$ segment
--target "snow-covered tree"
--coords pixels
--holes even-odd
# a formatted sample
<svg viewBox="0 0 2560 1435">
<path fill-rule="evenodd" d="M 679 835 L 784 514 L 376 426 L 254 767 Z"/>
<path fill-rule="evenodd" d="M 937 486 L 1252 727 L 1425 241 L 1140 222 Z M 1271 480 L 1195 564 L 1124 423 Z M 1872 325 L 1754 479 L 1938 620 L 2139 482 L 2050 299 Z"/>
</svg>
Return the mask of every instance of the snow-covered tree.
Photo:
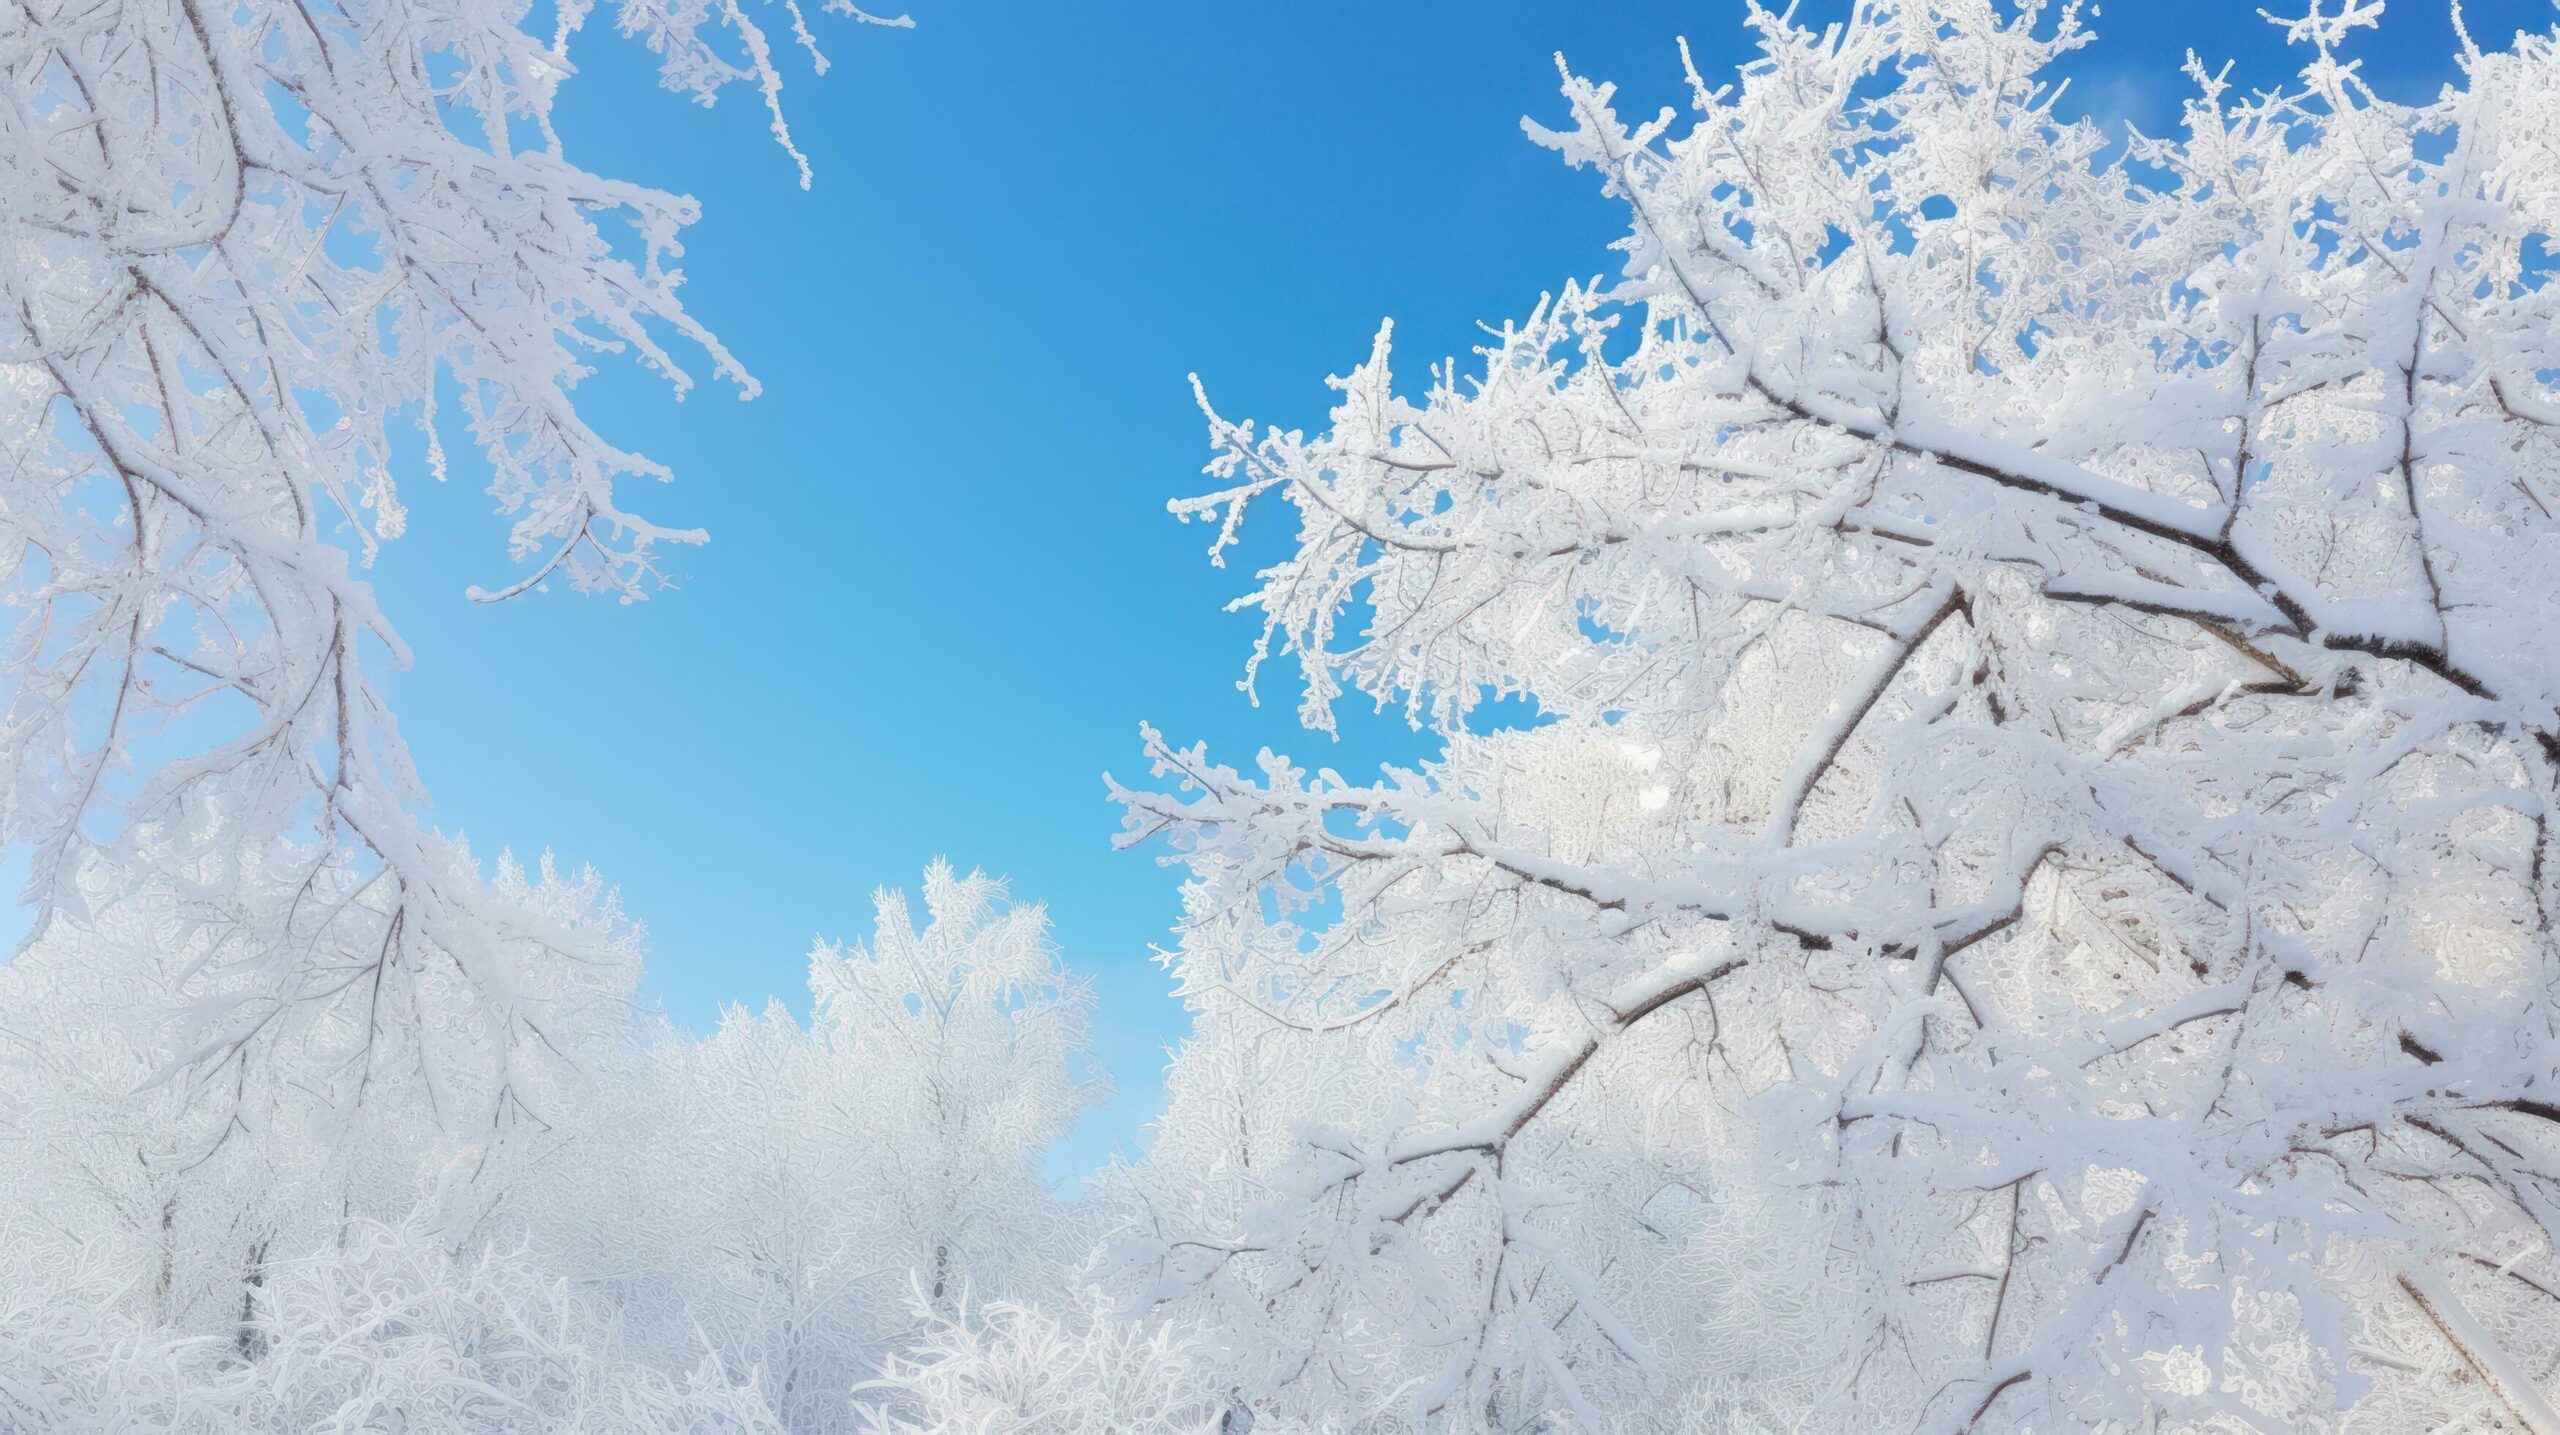
<svg viewBox="0 0 2560 1435">
<path fill-rule="evenodd" d="M 639 979 L 639 936 L 592 871 L 566 877 L 547 861 L 532 875 L 503 858 L 491 892 L 510 909 L 572 935 L 585 961 L 527 963 L 534 982 L 519 990 L 552 1039 L 516 1076 L 530 1119 L 493 1132 L 448 1122 L 445 1110 L 484 1097 L 469 1084 L 487 1072 L 438 1068 L 432 1043 L 412 1048 L 418 1064 L 376 1075 L 380 1089 L 360 1100 L 324 1078 L 366 1050 L 366 1033 L 352 1025 L 314 1024 L 289 1064 L 318 1078 L 208 1101 L 172 1066 L 187 1024 L 171 993 L 202 960 L 209 939 L 184 919 L 184 904 L 150 890 L 128 893 L 87 927 L 60 924 L 0 969 L 0 1226 L 0 1280 L 38 1290 L 115 1289 L 114 1314 L 253 1358 L 265 1345 L 258 1304 L 274 1269 L 322 1251 L 341 1250 L 359 1223 L 431 1229 L 458 1254 L 522 1237 L 526 1180 L 570 1144 L 598 1140 L 593 1121 L 628 1068 L 613 1053 L 633 1044 L 631 994 Z M 412 1014 L 428 1024 L 468 1018 L 468 999 L 450 998 Z"/>
<path fill-rule="evenodd" d="M 492 1133 L 442 1116 L 473 1093 L 429 1066 L 384 1072 L 382 1090 L 356 1103 L 325 1081 L 236 1102 L 205 1103 L 172 1078 L 171 989 L 201 957 L 201 935 L 142 892 L 108 906 L 90 927 L 61 924 L 0 971 L 0 1395 L 26 1390 L 29 1429 L 132 1425 L 300 1429 L 334 1409 L 359 1426 L 405 1399 L 474 1429 L 504 1406 L 533 1428 L 658 1429 L 659 1412 L 691 1409 L 692 1428 L 852 1429 L 865 1416 L 907 1419 L 911 1401 L 856 1389 L 964 1337 L 1014 1348 L 968 1311 L 1016 1300 L 1078 1310 L 1089 1231 L 1041 1181 L 1041 1157 L 1105 1086 L 1086 1049 L 1091 993 L 1059 960 L 1040 906 L 1009 901 L 1000 881 L 937 864 L 925 874 L 920 928 L 902 894 L 882 890 L 868 944 L 819 944 L 810 955 L 814 1018 L 804 1025 L 778 1004 L 698 1040 L 638 1011 L 639 936 L 595 874 L 526 873 L 502 859 L 493 891 L 519 919 L 568 933 L 587 960 L 527 963 L 545 983 L 521 990 L 550 1040 L 517 1074 L 528 1117 Z M 319 1024 L 294 1067 L 325 1074 L 364 1045 L 362 1031 Z M 1086 1321 L 1069 1328 L 1101 1358 L 1125 1332 Z"/>
<path fill-rule="evenodd" d="M 85 924 L 132 887 L 155 884 L 216 942 L 185 995 L 222 997 L 182 1059 L 270 1084 L 320 1079 L 268 1068 L 312 1026 L 466 995 L 474 1014 L 436 1030 L 386 1021 L 329 1080 L 361 1088 L 421 1037 L 497 1074 L 453 1120 L 489 1125 L 512 1117 L 514 1062 L 546 1039 L 518 993 L 552 933 L 525 927 L 413 813 L 420 792 L 377 678 L 405 649 L 357 572 L 407 523 L 394 473 L 408 465 L 445 473 L 441 410 L 458 405 L 523 571 L 472 596 L 492 602 L 553 579 L 635 600 L 653 589 L 659 545 L 697 540 L 625 509 L 617 481 L 668 475 L 587 425 L 571 397 L 597 353 L 625 353 L 685 392 L 684 348 L 750 395 L 753 381 L 678 301 L 672 261 L 693 201 L 582 171 L 566 157 L 550 116 L 592 5 L 501 0 L 422 9 L 406 0 L 35 2 L 0 17 L 9 122 L 0 144 L 0 428 L 11 462 L 0 500 L 0 593 L 22 613 L 0 662 L 0 835 L 32 852 L 36 921 Z M 656 52 L 667 86 L 705 102 L 737 82 L 778 103 L 779 62 L 749 7 L 718 3 L 616 5 L 615 25 Z M 783 1 L 790 32 L 817 57 L 797 3 Z"/>
<path fill-rule="evenodd" d="M 1011 1435 L 1034 1431 L 1109 1431 L 1116 1435 L 1208 1435 L 1223 1417 L 1200 1390 L 1191 1343 L 1169 1327 L 1140 1328 L 1104 1305 L 1064 1319 L 1040 1307 L 1001 1301 L 979 1310 L 962 1309 L 933 1316 L 909 1353 L 892 1359 L 880 1377 L 865 1384 L 865 1435 Z"/>
<path fill-rule="evenodd" d="M 573 1270 L 592 1272 L 667 1370 L 698 1357 L 706 1339 L 727 1369 L 756 1371 L 768 1401 L 792 1430 L 850 1429 L 857 1415 L 852 1389 L 925 1332 L 945 1326 L 967 1302 L 1067 1300 L 1090 1238 L 1041 1178 L 1042 1156 L 1107 1088 L 1088 1050 L 1091 991 L 1061 963 L 1040 905 L 1009 900 L 1001 881 L 937 862 L 924 873 L 920 927 L 904 893 L 881 889 L 867 944 L 816 943 L 809 956 L 812 1017 L 805 1025 L 778 1001 L 757 1013 L 734 1007 L 709 1037 L 659 1031 L 620 1055 L 597 1100 L 563 1124 L 567 1147 L 541 1165 L 519 1207 L 542 1246 Z"/>
<path fill-rule="evenodd" d="M 1217 489 L 1174 506 L 1232 543 L 1248 508 L 1286 505 L 1297 539 L 1248 599 L 1266 623 L 1254 660 L 1295 659 L 1314 729 L 1357 694 L 1435 733 L 1439 755 L 1364 783 L 1267 754 L 1250 774 L 1148 733 L 1155 788 L 1123 791 L 1130 842 L 1168 839 L 1190 874 L 1178 979 L 1202 1029 L 1178 1062 L 1163 1142 L 1126 1184 L 1125 1266 L 1175 1319 L 1219 1334 L 1239 1417 L 1501 1429 L 1693 1423 L 1838 1429 L 2560 1428 L 2548 1374 L 2560 1345 L 2560 1072 L 2551 816 L 2560 751 L 2560 295 L 2544 282 L 2560 217 L 2560 38 L 2462 48 L 2460 82 L 2416 106 L 2376 96 L 2344 51 L 2381 5 L 2327 0 L 2282 23 L 2305 57 L 2297 81 L 2253 94 L 2197 62 L 2181 135 L 2125 145 L 2056 112 L 2058 62 L 2092 38 L 2075 4 L 1865 0 L 1823 27 L 1751 6 L 1758 55 L 1728 84 L 1693 76 L 1693 115 L 1622 120 L 1609 88 L 1566 75 L 1564 124 L 1529 130 L 1628 209 L 1619 279 L 1565 288 L 1408 396 L 1393 385 L 1385 332 L 1317 435 L 1211 418 Z M 1493 696 L 1533 701 L 1537 722 L 1487 732 Z"/>
<path fill-rule="evenodd" d="M 492 603 L 556 582 L 633 602 L 656 588 L 661 545 L 698 541 L 625 508 L 621 481 L 669 476 L 588 425 L 572 397 L 601 354 L 625 354 L 685 394 L 696 362 L 750 396 L 755 382 L 678 301 L 676 260 L 693 201 L 583 171 L 565 153 L 551 115 L 593 5 L 366 0 L 39 4 L 0 17 L 11 123 L 0 145 L 0 419 L 12 465 L 0 489 L 0 596 L 21 611 L 0 667 L 0 837 L 32 853 L 33 937 L 0 972 L 0 1382 L 10 1427 L 306 1428 L 325 1420 L 554 1428 L 759 1428 L 794 1415 L 755 1366 L 705 1366 L 705 1332 L 668 1322 L 717 1289 L 688 1267 L 636 1293 L 624 1270 L 591 1266 L 610 1215 L 664 1231 L 707 1186 L 729 1231 L 753 1219 L 751 1179 L 580 1190 L 562 1172 L 636 1174 L 635 1153 L 714 1154 L 661 1117 L 715 1059 L 633 1017 L 639 938 L 595 879 L 482 868 L 419 818 L 423 796 L 378 679 L 406 653 L 359 574 L 407 526 L 397 476 L 447 472 L 446 440 L 466 431 L 511 534 L 515 573 L 469 594 Z M 653 51 L 667 87 L 705 103 L 740 82 L 759 92 L 784 151 L 798 160 L 778 105 L 782 66 L 754 6 L 617 3 L 614 27 Z M 961 1193 L 934 1210 L 952 1272 L 1007 1276 L 1042 1250 Z M 980 997 L 1037 1016 L 1082 1011 L 1080 994 L 1020 988 L 1010 970 Z M 860 1255 L 916 1236 L 859 1203 L 832 1214 Z M 719 1118 L 800 1101 L 788 1087 L 719 1092 Z M 747 1126 L 774 1134 L 782 1162 L 839 1159 L 816 1133 Z M 857 1062 L 829 1038 L 833 1100 L 859 1107 Z M 775 18 L 823 69 L 801 6 L 784 0 Z M 973 1114 L 945 1136 L 999 1137 Z M 840 1381 L 823 1422 L 851 1419 Z M 982 962 L 1025 950 L 992 938 Z"/>
<path fill-rule="evenodd" d="M 240 1360 L 226 1343 L 189 1337 L 117 1307 L 110 1295 L 75 1283 L 103 1272 L 77 1262 L 51 1267 L 47 1279 L 0 1286 L 0 1418 L 12 1431 L 157 1430 L 211 1434 L 249 1430 L 435 1430 L 654 1432 L 779 1432 L 782 1428 L 756 1389 L 706 1356 L 688 1369 L 666 1372 L 627 1356 L 610 1315 L 519 1251 L 495 1249 L 457 1258 L 438 1233 L 414 1221 L 395 1228 L 360 1220 L 342 1244 L 277 1263 L 256 1305 L 257 1358 Z"/>
</svg>

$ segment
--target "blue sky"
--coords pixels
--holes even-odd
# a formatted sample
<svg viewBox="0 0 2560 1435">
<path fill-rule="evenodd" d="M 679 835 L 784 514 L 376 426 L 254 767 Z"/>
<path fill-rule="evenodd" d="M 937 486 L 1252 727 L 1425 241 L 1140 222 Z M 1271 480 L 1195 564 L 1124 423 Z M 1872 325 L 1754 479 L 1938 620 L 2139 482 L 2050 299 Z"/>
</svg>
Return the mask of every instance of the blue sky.
<svg viewBox="0 0 2560 1435">
<path fill-rule="evenodd" d="M 1236 690 L 1253 620 L 1220 611 L 1243 581 L 1202 561 L 1207 534 L 1166 517 L 1165 499 L 1195 489 L 1206 444 L 1184 377 L 1196 369 L 1227 413 L 1320 425 L 1326 376 L 1360 359 L 1381 316 L 1394 316 L 1407 366 L 1471 346 L 1475 321 L 1520 313 L 1562 280 L 1607 269 L 1619 212 L 1518 132 L 1521 115 L 1556 120 L 1554 51 L 1648 109 L 1683 97 L 1673 37 L 1686 33 L 1708 74 L 1740 58 L 1739 0 L 1313 0 L 1252 4 L 917 0 L 914 32 L 822 27 L 832 73 L 795 76 L 786 105 L 818 180 L 805 195 L 745 91 L 706 113 L 655 89 L 644 58 L 599 28 L 585 39 L 561 117 L 572 155 L 595 170 L 699 196 L 707 217 L 688 238 L 689 301 L 763 379 L 765 396 L 747 405 L 707 385 L 681 406 L 645 378 L 610 372 L 582 393 L 601 429 L 676 468 L 677 485 L 630 499 L 663 523 L 709 528 L 711 545 L 669 555 L 681 588 L 628 609 L 555 591 L 490 609 L 462 592 L 510 578 L 500 521 L 461 470 L 448 488 L 411 482 L 412 533 L 387 549 L 373 577 L 418 656 L 393 689 L 444 826 L 498 847 L 599 866 L 654 935 L 649 996 L 698 1029 L 726 1002 L 804 1001 L 804 955 L 813 936 L 863 936 L 875 885 L 908 882 L 937 854 L 1003 874 L 1050 909 L 1060 943 L 1100 992 L 1099 1047 L 1122 1092 L 1053 1158 L 1068 1173 L 1142 1139 L 1182 1017 L 1148 954 L 1176 916 L 1175 877 L 1144 855 L 1113 853 L 1100 773 L 1132 775 L 1141 719 L 1244 759 L 1266 744 L 1351 768 L 1416 748 L 1389 720 L 1346 721 L 1340 745 L 1297 730 L 1283 673 L 1258 711 Z M 2112 0 L 2071 96 L 2080 110 L 2162 126 L 2176 113 L 2186 46 L 2273 81 L 2286 58 L 2248 0 Z M 2384 89 L 2413 98 L 2452 72 L 2444 6 L 2400 0 L 2386 40 L 2361 47 Z M 2551 20 L 2546 0 L 2472 0 L 2472 29 L 2485 38 Z"/>
</svg>

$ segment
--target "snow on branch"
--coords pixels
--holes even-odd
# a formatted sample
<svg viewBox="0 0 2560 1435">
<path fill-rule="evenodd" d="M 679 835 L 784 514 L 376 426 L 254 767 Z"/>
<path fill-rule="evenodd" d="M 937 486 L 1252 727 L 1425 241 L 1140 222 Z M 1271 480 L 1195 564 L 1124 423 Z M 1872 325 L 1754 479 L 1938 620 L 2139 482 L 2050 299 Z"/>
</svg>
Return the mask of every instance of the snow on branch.
<svg viewBox="0 0 2560 1435">
<path fill-rule="evenodd" d="M 1232 544 L 1248 509 L 1283 509 L 1297 540 L 1237 601 L 1263 619 L 1248 683 L 1293 662 L 1313 730 L 1355 694 L 1432 735 L 1434 756 L 1365 784 L 1265 754 L 1252 777 L 1147 733 L 1156 787 L 1115 787 L 1128 828 L 1190 874 L 1175 973 L 1196 1020 L 1156 1152 L 1125 1178 L 1146 1219 L 1120 1255 L 1151 1302 L 1245 1339 L 1232 1376 L 1262 1409 L 1304 1419 L 1350 1406 L 1506 1428 L 1675 1407 L 1701 1420 L 1860 1429 L 2083 1429 L 2222 1418 L 2307 1429 L 2352 1406 L 2388 1428 L 2542 1419 L 2560 1214 L 2560 1042 L 2544 1008 L 2560 968 L 2549 813 L 2560 788 L 2557 300 L 2540 249 L 2560 218 L 2560 40 L 2464 49 L 2463 82 L 2414 107 L 2374 96 L 2340 53 L 2381 11 L 2359 0 L 2286 17 L 2301 76 L 2246 96 L 2201 68 L 2180 136 L 2109 138 L 2055 108 L 2064 59 L 2092 40 L 2080 6 L 1890 0 L 1820 27 L 1753 6 L 1758 55 L 1680 115 L 1622 120 L 1610 89 L 1565 72 L 1561 124 L 1527 128 L 1627 210 L 1615 276 L 1563 289 L 1416 388 L 1399 388 L 1383 329 L 1316 432 L 1210 415 L 1211 491 L 1173 505 Z M 1487 730 L 1491 697 L 1534 702 L 1537 725 Z M 2490 1230 L 2526 1253 L 2485 1267 L 2461 1254 Z M 1675 1219 L 1661 1203 L 1684 1190 L 1719 1214 Z"/>
</svg>

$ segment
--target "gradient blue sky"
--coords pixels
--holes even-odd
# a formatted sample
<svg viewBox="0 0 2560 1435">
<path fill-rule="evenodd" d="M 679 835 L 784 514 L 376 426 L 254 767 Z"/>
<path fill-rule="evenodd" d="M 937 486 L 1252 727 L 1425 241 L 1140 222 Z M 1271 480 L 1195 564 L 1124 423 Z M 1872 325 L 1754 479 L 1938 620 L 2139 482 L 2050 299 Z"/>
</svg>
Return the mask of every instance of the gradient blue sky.
<svg viewBox="0 0 2560 1435">
<path fill-rule="evenodd" d="M 1206 448 L 1184 377 L 1196 369 L 1226 412 L 1320 425 L 1326 376 L 1360 359 L 1381 316 L 1394 316 L 1407 367 L 1472 345 L 1475 321 L 1520 313 L 1562 280 L 1606 270 L 1620 212 L 1518 132 L 1522 115 L 1558 119 L 1552 53 L 1621 86 L 1631 111 L 1683 99 L 1674 37 L 1686 33 L 1709 75 L 1741 57 L 1740 0 L 1307 0 L 1253 4 L 917 0 L 914 32 L 821 27 L 833 73 L 794 77 L 787 106 L 818 183 L 804 195 L 744 91 L 707 114 L 655 89 L 644 57 L 599 29 L 584 41 L 561 124 L 572 154 L 596 170 L 699 196 L 707 217 L 688 239 L 689 299 L 766 384 L 751 405 L 709 387 L 679 406 L 649 380 L 613 372 L 584 391 L 601 428 L 677 469 L 676 486 L 631 500 L 664 523 L 708 527 L 711 545 L 669 555 L 682 588 L 630 609 L 555 592 L 489 609 L 464 601 L 464 586 L 508 579 L 502 525 L 467 478 L 409 486 L 414 524 L 373 575 L 418 656 L 394 690 L 443 825 L 497 847 L 598 865 L 654 934 L 649 996 L 699 1029 L 727 1002 L 804 1001 L 804 955 L 814 935 L 862 936 L 875 885 L 908 882 L 936 854 L 1001 873 L 1050 908 L 1059 942 L 1100 991 L 1099 1047 L 1122 1092 L 1053 1158 L 1068 1173 L 1142 1140 L 1182 1018 L 1148 952 L 1177 915 L 1174 876 L 1143 855 L 1114 855 L 1100 772 L 1131 774 L 1141 718 L 1244 759 L 1265 743 L 1349 767 L 1415 749 L 1392 722 L 1349 721 L 1339 747 L 1296 729 L 1285 675 L 1256 711 L 1234 687 L 1254 626 L 1220 610 L 1242 579 L 1202 561 L 1207 534 L 1166 517 L 1164 499 L 1193 489 Z M 2175 66 L 2187 45 L 2269 81 L 2286 67 L 2281 42 L 2246 0 L 2111 0 L 2065 108 L 2164 127 L 2185 90 Z M 2361 47 L 2381 88 L 2414 97 L 2452 73 L 2444 5 L 2398 0 L 2387 38 Z M 2484 38 L 2551 21 L 2548 0 L 2472 0 L 2471 27 Z"/>
</svg>

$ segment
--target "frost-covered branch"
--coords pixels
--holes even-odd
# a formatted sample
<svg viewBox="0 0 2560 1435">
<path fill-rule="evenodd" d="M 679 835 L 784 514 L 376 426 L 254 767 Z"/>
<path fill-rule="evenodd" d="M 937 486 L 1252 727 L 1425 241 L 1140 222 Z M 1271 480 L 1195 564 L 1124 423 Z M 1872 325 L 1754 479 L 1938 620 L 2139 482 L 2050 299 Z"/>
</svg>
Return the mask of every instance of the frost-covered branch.
<svg viewBox="0 0 2560 1435">
<path fill-rule="evenodd" d="M 1177 974 L 1199 1024 L 1157 1154 L 1128 1178 L 1150 1219 L 1124 1254 L 1150 1297 L 1288 1354 L 1233 1362 L 1260 1407 L 1301 1418 L 1363 1402 L 1518 1429 L 1561 1409 L 1587 1425 L 1736 1387 L 1790 1392 L 1773 1421 L 1846 1428 L 2128 1428 L 2228 1411 L 2296 1429 L 2352 1406 L 2391 1422 L 2513 1417 L 2548 1393 L 2447 1378 L 2445 1324 L 2410 1305 L 2402 1274 L 2443 1269 L 2510 1357 L 2471 1341 L 2474 1370 L 2560 1357 L 2514 1325 L 2560 1242 L 2560 1041 L 2541 995 L 2559 972 L 2546 811 L 2560 791 L 2560 593 L 2551 564 L 2555 309 L 2541 246 L 2560 215 L 2553 36 L 2462 54 L 2463 82 L 2414 107 L 2374 96 L 2341 55 L 2379 6 L 2319 7 L 2294 20 L 2300 77 L 2245 97 L 2198 65 L 2180 134 L 2125 146 L 2055 111 L 2056 79 L 2091 36 L 2077 7 L 1893 0 L 1821 28 L 1754 6 L 1759 55 L 1680 117 L 1622 120 L 1609 89 L 1565 73 L 1563 126 L 1527 128 L 1628 209 L 1616 278 L 1563 290 L 1407 395 L 1383 330 L 1317 433 L 1210 417 L 1212 491 L 1173 505 L 1232 545 L 1252 508 L 1290 511 L 1297 542 L 1240 600 L 1264 620 L 1252 668 L 1294 660 L 1313 728 L 1354 693 L 1432 733 L 1437 754 L 1365 785 L 1266 754 L 1251 778 L 1147 734 L 1156 790 L 1119 789 L 1130 842 L 1164 841 L 1191 876 Z M 1700 1352 L 1693 1334 L 1737 1270 L 1747 1305 L 1818 1288 L 1828 1306 Z M 1664 1214 L 1675 1191 L 1761 1218 L 1747 1252 L 1729 1227 Z M 2454 1256 L 2488 1229 L 2526 1249 L 2506 1276 Z M 1537 724 L 1483 731 L 1492 697 L 1533 702 Z"/>
<path fill-rule="evenodd" d="M 686 394 L 694 360 L 750 396 L 755 382 L 677 299 L 679 238 L 694 201 L 580 170 L 565 154 L 551 116 L 591 6 L 565 2 L 540 19 L 516 0 L 427 9 L 404 3 L 29 3 L 0 14 L 0 63 L 7 77 L 7 253 L 0 257 L 0 423 L 10 467 L 0 486 L 0 582 L 21 616 L 8 641 L 0 735 L 0 830 L 29 854 L 36 930 L 87 924 L 154 883 L 196 930 L 225 933 L 181 986 L 194 1030 L 167 1075 L 210 1093 L 319 1080 L 354 1100 L 414 1042 L 474 1098 L 446 1115 L 480 1126 L 524 1115 L 511 1074 L 519 1053 L 543 1044 L 533 965 L 564 958 L 563 937 L 505 910 L 466 855 L 419 824 L 422 794 L 379 677 L 408 653 L 360 574 L 409 522 L 396 476 L 419 446 L 438 480 L 456 405 L 524 572 L 472 597 L 494 602 L 555 580 L 631 602 L 660 586 L 662 547 L 701 540 L 626 507 L 623 481 L 670 475 L 592 428 L 571 395 L 601 355 L 625 355 Z M 778 62 L 748 6 L 634 3 L 617 7 L 615 25 L 657 52 L 666 84 L 704 102 L 737 81 L 778 95 Z M 296 1050 L 346 1023 L 363 1031 L 359 1049 L 311 1071 Z M 417 1014 L 456 990 L 473 994 L 475 1011 L 434 1031 Z M 796 6 L 784 4 L 794 36 L 818 57 Z"/>
</svg>

